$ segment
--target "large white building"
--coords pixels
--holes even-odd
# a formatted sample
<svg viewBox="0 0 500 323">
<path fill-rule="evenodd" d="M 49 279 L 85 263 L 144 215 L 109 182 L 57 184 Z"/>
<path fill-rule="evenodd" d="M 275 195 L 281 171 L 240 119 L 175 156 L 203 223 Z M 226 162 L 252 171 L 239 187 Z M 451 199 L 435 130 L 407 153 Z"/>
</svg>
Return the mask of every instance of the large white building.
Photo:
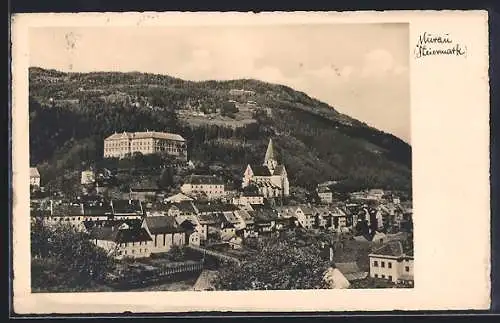
<svg viewBox="0 0 500 323">
<path fill-rule="evenodd" d="M 184 160 L 187 160 L 187 149 L 186 140 L 181 136 L 177 134 L 149 131 L 144 132 L 137 132 L 131 133 L 127 132 L 119 133 L 115 133 L 104 139 L 104 157 L 107 158 L 113 157 L 122 158 L 129 156 L 137 152 L 139 152 L 145 155 L 161 152 L 171 156 L 177 157 Z"/>
<path fill-rule="evenodd" d="M 265 156 L 263 165 L 248 165 L 243 175 L 242 186 L 244 188 L 250 185 L 254 185 L 258 188 L 260 195 L 261 195 L 267 198 L 278 197 L 285 197 L 289 196 L 289 183 L 287 173 L 284 165 L 278 163 L 274 151 L 272 139 L 270 139 Z"/>
</svg>

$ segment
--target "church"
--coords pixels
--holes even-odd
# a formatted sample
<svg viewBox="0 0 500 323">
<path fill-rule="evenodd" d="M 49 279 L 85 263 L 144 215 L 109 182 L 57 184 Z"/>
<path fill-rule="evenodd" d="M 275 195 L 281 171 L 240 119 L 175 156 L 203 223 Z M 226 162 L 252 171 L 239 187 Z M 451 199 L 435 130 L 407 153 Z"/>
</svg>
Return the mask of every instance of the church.
<svg viewBox="0 0 500 323">
<path fill-rule="evenodd" d="M 242 188 L 244 188 L 253 185 L 257 187 L 260 194 L 266 198 L 283 197 L 289 196 L 289 183 L 287 173 L 284 165 L 278 163 L 274 151 L 272 140 L 270 138 L 268 145 L 263 164 L 261 165 L 248 165 L 243 175 Z"/>
</svg>

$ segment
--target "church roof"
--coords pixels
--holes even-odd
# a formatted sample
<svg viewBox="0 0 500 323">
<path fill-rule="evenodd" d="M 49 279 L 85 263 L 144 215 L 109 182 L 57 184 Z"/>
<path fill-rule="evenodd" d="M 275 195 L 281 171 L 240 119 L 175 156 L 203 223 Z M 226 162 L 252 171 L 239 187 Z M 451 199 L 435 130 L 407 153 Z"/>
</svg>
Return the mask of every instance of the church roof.
<svg viewBox="0 0 500 323">
<path fill-rule="evenodd" d="M 263 165 L 251 165 L 252 173 L 253 171 L 254 176 L 271 176 L 271 174 L 268 167 Z"/>
<path fill-rule="evenodd" d="M 273 175 L 281 175 L 285 172 L 285 168 L 284 165 L 277 165 L 274 171 Z"/>
<path fill-rule="evenodd" d="M 264 163 L 265 163 L 269 160 L 273 160 L 277 159 L 275 158 L 273 146 L 272 139 L 270 139 L 268 145 L 265 156 Z"/>
</svg>

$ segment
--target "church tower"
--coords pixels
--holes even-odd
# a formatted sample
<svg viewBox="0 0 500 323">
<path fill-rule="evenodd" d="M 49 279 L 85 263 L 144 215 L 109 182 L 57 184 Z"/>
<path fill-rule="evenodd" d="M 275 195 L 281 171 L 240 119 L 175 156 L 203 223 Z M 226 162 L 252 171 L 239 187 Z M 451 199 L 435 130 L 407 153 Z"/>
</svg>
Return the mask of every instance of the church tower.
<svg viewBox="0 0 500 323">
<path fill-rule="evenodd" d="M 273 139 L 269 139 L 269 141 L 264 160 L 264 164 L 263 165 L 268 167 L 271 173 L 272 175 L 277 165 L 277 161 L 275 156 L 274 151 L 272 140 Z"/>
</svg>

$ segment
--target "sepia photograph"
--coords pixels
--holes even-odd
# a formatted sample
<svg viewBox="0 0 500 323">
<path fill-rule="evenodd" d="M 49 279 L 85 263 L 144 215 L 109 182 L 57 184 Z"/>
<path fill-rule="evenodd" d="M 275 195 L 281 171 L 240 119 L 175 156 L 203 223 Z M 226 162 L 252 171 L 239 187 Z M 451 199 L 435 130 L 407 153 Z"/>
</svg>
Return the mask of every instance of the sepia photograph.
<svg viewBox="0 0 500 323">
<path fill-rule="evenodd" d="M 463 158 L 445 165 L 456 147 L 455 127 L 447 132 L 442 118 L 466 117 L 459 105 L 445 113 L 436 107 L 452 107 L 435 98 L 438 91 L 449 97 L 458 88 L 436 86 L 444 73 L 428 74 L 436 66 L 466 66 L 452 69 L 478 83 L 481 73 L 468 67 L 482 52 L 470 44 L 471 35 L 437 31 L 440 19 L 432 18 L 426 30 L 419 29 L 401 14 L 378 19 L 331 18 L 327 15 L 286 21 L 286 14 L 234 16 L 214 13 L 206 23 L 179 13 L 163 20 L 153 15 L 137 14 L 138 22 L 120 20 L 122 15 L 96 15 L 94 20 L 68 16 L 58 24 L 41 17 L 18 34 L 18 68 L 26 68 L 16 77 L 27 83 L 14 97 L 22 107 L 17 110 L 17 154 L 28 153 L 12 165 L 26 165 L 25 175 L 16 177 L 14 228 L 18 233 L 14 245 L 16 268 L 30 279 L 16 282 L 28 290 L 21 295 L 46 295 L 49 306 L 80 305 L 78 295 L 106 310 L 102 297 L 119 304 L 152 306 L 150 292 L 166 292 L 172 308 L 188 310 L 215 308 L 194 299 L 220 298 L 222 309 L 248 310 L 265 309 L 274 292 L 291 292 L 274 298 L 288 299 L 294 310 L 308 309 L 319 301 L 301 292 L 334 293 L 338 307 L 350 308 L 348 299 L 391 296 L 394 301 L 365 303 L 361 308 L 379 309 L 416 307 L 424 292 L 435 289 L 435 306 L 446 299 L 444 290 L 455 285 L 443 264 L 450 256 L 458 263 L 461 258 L 447 251 L 459 242 L 446 236 L 464 231 L 459 215 L 472 209 L 451 201 L 474 197 L 473 173 L 485 166 Z M 486 302 L 478 294 L 488 288 L 482 283 L 489 273 L 481 272 L 490 263 L 479 247 L 468 254 L 478 273 L 462 279 L 478 289 L 471 306 Z M 477 233 L 489 221 L 481 203 L 474 204 Z M 454 173 L 469 163 L 468 188 L 458 187 Z M 469 87 L 468 92 L 480 108 L 484 87 Z M 483 146 L 470 144 L 470 156 L 481 156 Z M 18 208 L 26 191 L 26 208 Z M 456 120 L 456 129 L 467 121 Z M 414 230 L 414 199 L 417 204 Z M 20 132 L 27 137 L 20 143 Z"/>
<path fill-rule="evenodd" d="M 413 247 L 408 46 L 408 23 L 279 26 L 232 26 L 149 28 L 38 28 L 30 30 L 29 117 L 31 212 L 31 283 L 33 292 L 338 289 L 351 288 L 405 288 L 413 286 Z"/>
</svg>

